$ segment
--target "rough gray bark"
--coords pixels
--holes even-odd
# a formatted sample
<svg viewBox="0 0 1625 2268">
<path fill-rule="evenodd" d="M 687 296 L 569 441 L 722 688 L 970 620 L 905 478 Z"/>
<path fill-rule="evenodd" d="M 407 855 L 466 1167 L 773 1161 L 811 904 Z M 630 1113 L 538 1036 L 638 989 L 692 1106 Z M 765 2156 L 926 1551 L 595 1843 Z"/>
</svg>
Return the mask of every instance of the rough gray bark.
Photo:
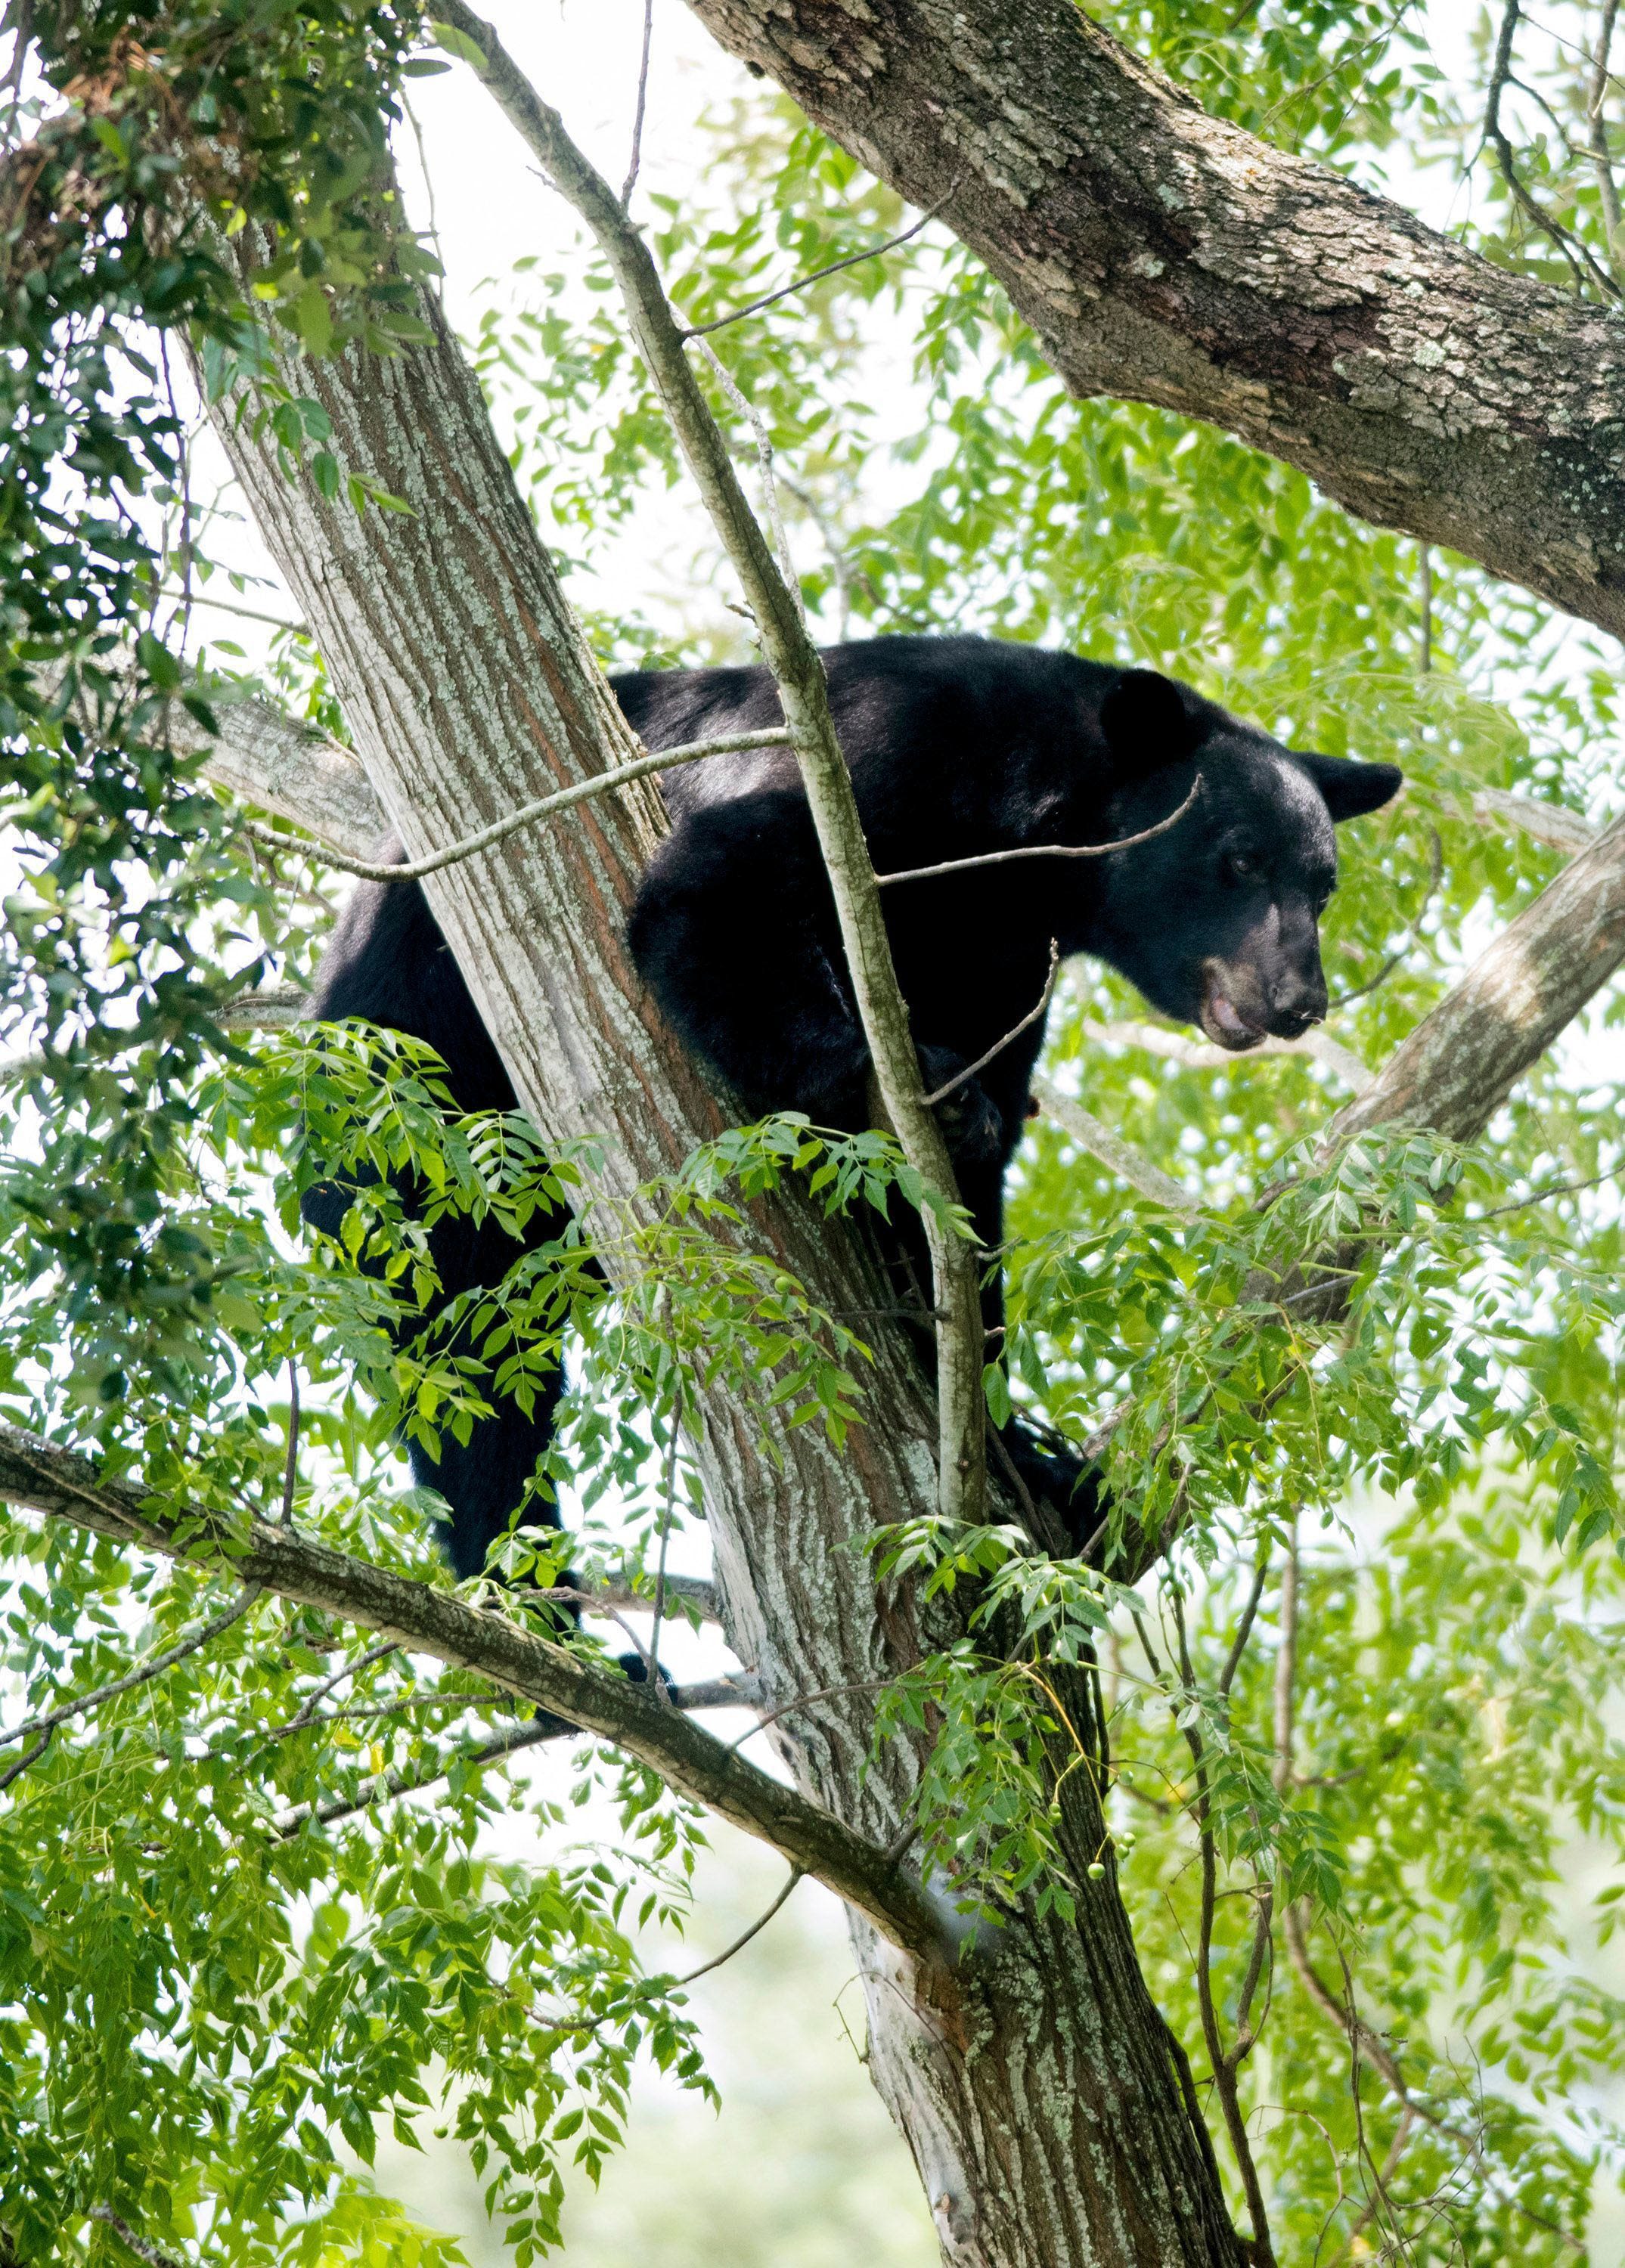
<svg viewBox="0 0 1625 2268">
<path fill-rule="evenodd" d="M 1495 940 L 1444 1002 L 1409 1034 L 1370 1086 L 1332 1121 L 1325 1142 L 1328 1150 L 1369 1127 L 1386 1123 L 1424 1126 L 1459 1142 L 1476 1138 L 1518 1079 L 1540 1057 L 1625 959 L 1625 819 L 1599 832 L 1549 885 Z"/>
<path fill-rule="evenodd" d="M 1459 550 L 1606 630 L 1625 632 L 1625 317 L 1496 268 L 1343 178 L 1209 116 L 1172 83 L 1124 49 L 1071 0 L 690 0 L 722 45 L 776 78 L 816 122 L 915 204 L 934 207 L 1005 287 L 1074 393 L 1143 400 L 1216 424 L 1311 475 L 1327 493 L 1368 519 Z"/>
<path fill-rule="evenodd" d="M 346 465 L 408 501 L 412 515 L 351 514 L 283 476 L 273 444 L 219 420 L 258 523 L 319 643 L 373 787 L 411 853 L 418 855 L 635 753 L 521 504 L 471 375 L 432 308 L 432 343 L 394 362 L 310 364 L 298 380 L 329 412 Z M 1088 1886 L 1078 1928 L 1020 1912 L 951 1973 L 890 1950 L 863 1924 L 854 1929 L 868 1989 L 874 2070 L 927 2178 L 947 2257 L 957 2268 L 1233 2268 L 1239 2257 L 1207 2138 L 1140 1971 L 1113 1878 Z M 621 919 L 661 819 L 653 793 L 634 787 L 435 874 L 425 887 L 525 1106 L 548 1137 L 598 1137 L 606 1160 L 594 1192 L 605 1211 L 639 1216 L 639 1183 L 674 1167 L 724 1120 L 639 986 L 622 946 Z M 876 1596 L 856 1540 L 880 1525 L 934 1507 L 934 1414 L 917 1366 L 900 1341 L 880 1337 L 868 1384 L 869 1420 L 838 1454 L 810 1425 L 780 1435 L 781 1467 L 766 1456 L 745 1394 L 722 1381 L 705 1395 L 697 1442 L 728 1631 L 772 1708 L 803 1692 L 875 1682 L 917 1659 L 927 1641 L 909 1594 Z M 918 1759 L 902 1742 L 865 1778 L 870 1695 L 839 1693 L 779 1719 L 773 1732 L 801 1788 L 872 1842 L 890 1840 Z M 736 1240 L 795 1273 L 832 1307 L 872 1307 L 881 1295 L 859 1235 L 789 1200 L 752 1213 Z M 1088 1774 L 1071 1773 L 1064 1834 L 1079 1875 L 1100 1847 L 1104 1828 Z"/>
<path fill-rule="evenodd" d="M 251 699 L 218 707 L 219 734 L 211 740 L 177 703 L 166 722 L 172 745 L 188 750 L 206 746 L 205 772 L 246 800 L 297 823 L 349 856 L 363 857 L 376 846 L 386 822 L 365 770 L 349 752 L 292 718 L 269 700 Z"/>
</svg>

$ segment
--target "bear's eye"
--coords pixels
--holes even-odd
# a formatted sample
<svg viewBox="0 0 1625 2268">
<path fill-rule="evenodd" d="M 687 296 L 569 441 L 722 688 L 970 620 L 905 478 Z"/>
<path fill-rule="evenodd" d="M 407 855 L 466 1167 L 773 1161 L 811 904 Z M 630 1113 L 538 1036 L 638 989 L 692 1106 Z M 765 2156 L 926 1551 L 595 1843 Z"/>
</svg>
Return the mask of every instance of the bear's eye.
<svg viewBox="0 0 1625 2268">
<path fill-rule="evenodd" d="M 1236 880 L 1245 880 L 1256 876 L 1260 870 L 1260 860 L 1253 855 L 1240 852 L 1229 855 L 1225 862 L 1228 873 Z"/>
</svg>

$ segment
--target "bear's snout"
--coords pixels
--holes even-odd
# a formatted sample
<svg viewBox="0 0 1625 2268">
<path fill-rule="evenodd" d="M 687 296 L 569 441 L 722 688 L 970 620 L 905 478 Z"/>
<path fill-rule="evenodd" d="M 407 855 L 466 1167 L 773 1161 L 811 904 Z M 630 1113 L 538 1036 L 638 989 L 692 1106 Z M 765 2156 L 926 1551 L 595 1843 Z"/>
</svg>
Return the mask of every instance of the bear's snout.
<svg viewBox="0 0 1625 2268">
<path fill-rule="evenodd" d="M 1299 963 L 1269 972 L 1248 959 L 1230 961 L 1211 955 L 1202 965 L 1202 989 L 1197 1020 L 1208 1038 L 1233 1053 L 1249 1050 L 1267 1037 L 1295 1038 L 1325 1016 L 1328 999 L 1318 954 L 1308 966 Z"/>
</svg>

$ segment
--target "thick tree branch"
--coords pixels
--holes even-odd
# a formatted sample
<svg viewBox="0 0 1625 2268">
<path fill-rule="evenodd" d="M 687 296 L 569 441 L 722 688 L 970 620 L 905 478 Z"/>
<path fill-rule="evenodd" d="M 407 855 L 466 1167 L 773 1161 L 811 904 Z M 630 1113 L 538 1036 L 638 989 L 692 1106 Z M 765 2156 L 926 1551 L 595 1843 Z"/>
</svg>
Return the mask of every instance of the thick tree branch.
<svg viewBox="0 0 1625 2268">
<path fill-rule="evenodd" d="M 1470 1141 L 1479 1134 L 1519 1078 L 1534 1064 L 1625 961 L 1625 819 L 1599 833 L 1492 944 L 1450 994 L 1402 1042 L 1369 1087 L 1331 1122 L 1323 1147 L 1327 1152 L 1370 1127 L 1390 1123 L 1424 1127 L 1453 1140 Z"/>
<path fill-rule="evenodd" d="M 361 762 L 346 748 L 297 722 L 268 699 L 254 698 L 216 706 L 220 734 L 213 738 L 176 703 L 166 724 L 172 744 L 182 751 L 206 749 L 203 768 L 207 777 L 247 801 L 297 824 L 343 855 L 361 858 L 375 848 L 388 824 Z"/>
<path fill-rule="evenodd" d="M 1143 400 L 1216 424 L 1301 470 L 1362 517 L 1459 551 L 1603 629 L 1625 633 L 1625 332 L 1615 313 L 1494 266 L 1349 180 L 1215 119 L 1067 0 L 690 0 L 722 45 L 776 78 L 813 120 L 916 206 L 933 205 L 1003 284 L 1074 393 Z"/>
<path fill-rule="evenodd" d="M 979 1520 L 985 1507 L 986 1462 L 982 1329 L 978 1257 L 943 1212 L 958 1200 L 957 1183 L 942 1133 L 922 1094 L 920 1071 L 853 790 L 831 717 L 822 662 L 738 482 L 728 451 L 683 351 L 683 340 L 646 247 L 613 195 L 504 50 L 494 29 L 458 0 L 445 0 L 439 17 L 460 37 L 476 71 L 555 187 L 587 222 L 619 285 L 636 342 L 710 516 L 738 576 L 776 682 L 834 896 L 847 964 L 886 1116 L 927 1194 L 922 1217 L 932 1259 L 936 1327 L 940 1509 L 949 1518 Z"/>
<path fill-rule="evenodd" d="M 236 1528 L 189 1510 L 180 1516 L 151 1503 L 127 1484 L 104 1481 L 85 1460 L 41 1440 L 0 1425 L 0 1498 L 194 1565 L 218 1564 L 242 1582 L 385 1633 L 404 1646 L 454 1667 L 476 1670 L 494 1685 L 615 1744 L 659 1773 L 669 1785 L 772 1847 L 867 1916 L 890 1942 L 931 1963 L 948 1958 L 942 1922 L 924 1892 L 885 1853 L 808 1798 L 762 1772 L 649 1690 L 613 1674 L 580 1653 L 535 1635 L 506 1616 L 338 1551 L 293 1530 L 257 1519 Z"/>
</svg>

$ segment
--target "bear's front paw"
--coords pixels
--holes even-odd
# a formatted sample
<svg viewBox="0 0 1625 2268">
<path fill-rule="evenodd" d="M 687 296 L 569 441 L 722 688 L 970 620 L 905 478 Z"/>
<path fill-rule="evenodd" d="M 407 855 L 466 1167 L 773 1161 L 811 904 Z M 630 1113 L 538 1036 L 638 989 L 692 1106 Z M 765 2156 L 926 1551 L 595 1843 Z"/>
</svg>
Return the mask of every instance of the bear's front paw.
<svg viewBox="0 0 1625 2268">
<path fill-rule="evenodd" d="M 984 1162 L 1001 1155 L 1005 1139 L 1002 1116 L 979 1082 L 974 1079 L 964 1080 L 934 1106 L 950 1153 L 956 1160 L 972 1164 Z M 947 1049 L 924 1047 L 918 1050 L 926 1094 L 929 1096 L 949 1084 L 964 1069 L 962 1060 Z"/>
</svg>

